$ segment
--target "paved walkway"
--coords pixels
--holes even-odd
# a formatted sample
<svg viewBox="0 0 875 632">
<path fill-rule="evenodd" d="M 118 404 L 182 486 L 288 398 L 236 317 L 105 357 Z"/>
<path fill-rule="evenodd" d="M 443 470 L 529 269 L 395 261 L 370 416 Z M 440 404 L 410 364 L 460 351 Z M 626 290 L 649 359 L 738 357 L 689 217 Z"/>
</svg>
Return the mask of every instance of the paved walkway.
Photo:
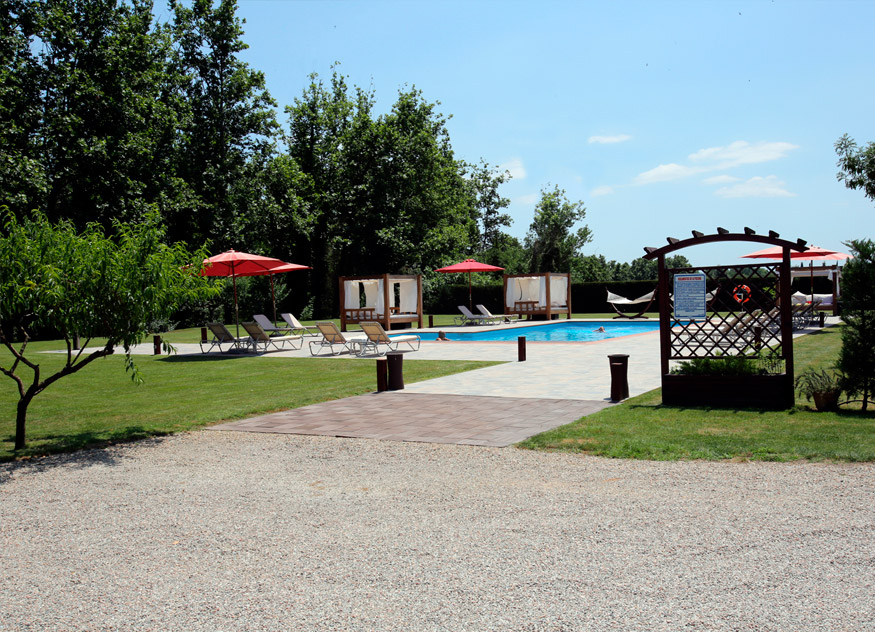
<svg viewBox="0 0 875 632">
<path fill-rule="evenodd" d="M 290 434 L 297 434 L 503 447 L 600 410 L 610 403 L 578 400 L 496 397 L 436 394 L 396 391 L 356 396 L 215 426 L 209 429 Z"/>
<path fill-rule="evenodd" d="M 496 446 L 510 445 L 543 431 L 563 425 L 609 406 L 611 379 L 607 355 L 627 353 L 629 390 L 631 397 L 660 387 L 660 365 L 658 333 L 654 332 L 592 342 L 562 343 L 528 342 L 526 349 L 526 362 L 518 362 L 517 342 L 423 342 L 419 351 L 404 353 L 404 361 L 439 360 L 490 360 L 504 362 L 495 366 L 406 385 L 403 391 L 376 393 L 329 402 L 215 426 L 214 430 L 309 434 L 394 440 Z M 261 354 L 263 358 L 311 357 L 306 340 L 303 349 Z M 197 345 L 178 345 L 178 353 L 201 353 Z M 360 362 L 374 362 L 373 358 L 355 358 Z M 347 354 L 337 360 L 350 359 Z"/>
</svg>

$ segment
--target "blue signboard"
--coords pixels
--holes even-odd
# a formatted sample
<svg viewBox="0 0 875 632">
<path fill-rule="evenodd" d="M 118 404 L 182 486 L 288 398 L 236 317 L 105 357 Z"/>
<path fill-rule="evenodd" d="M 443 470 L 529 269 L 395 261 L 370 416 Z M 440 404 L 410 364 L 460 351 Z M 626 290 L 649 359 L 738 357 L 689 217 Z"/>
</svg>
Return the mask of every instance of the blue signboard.
<svg viewBox="0 0 875 632">
<path fill-rule="evenodd" d="M 706 316 L 706 275 L 702 273 L 694 273 L 690 274 L 674 274 L 674 319 L 685 319 L 704 320 Z"/>
</svg>

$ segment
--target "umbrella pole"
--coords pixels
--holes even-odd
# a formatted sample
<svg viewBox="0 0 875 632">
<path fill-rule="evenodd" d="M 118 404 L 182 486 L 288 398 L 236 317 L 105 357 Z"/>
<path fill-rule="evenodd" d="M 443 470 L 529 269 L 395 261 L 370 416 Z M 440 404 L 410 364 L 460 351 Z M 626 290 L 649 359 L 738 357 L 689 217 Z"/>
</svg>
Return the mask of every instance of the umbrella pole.
<svg viewBox="0 0 875 632">
<path fill-rule="evenodd" d="M 469 310 L 473 312 L 472 294 L 471 285 L 471 273 L 469 270 Z"/>
<path fill-rule="evenodd" d="M 271 293 L 273 306 L 273 321 L 275 325 L 277 320 L 276 311 L 276 304 L 274 290 L 274 275 L 270 274 Z"/>
<path fill-rule="evenodd" d="M 234 275 L 232 269 L 232 279 L 234 292 L 235 314 L 236 336 L 239 340 L 239 315 L 237 299 L 236 280 L 236 275 Z"/>
</svg>

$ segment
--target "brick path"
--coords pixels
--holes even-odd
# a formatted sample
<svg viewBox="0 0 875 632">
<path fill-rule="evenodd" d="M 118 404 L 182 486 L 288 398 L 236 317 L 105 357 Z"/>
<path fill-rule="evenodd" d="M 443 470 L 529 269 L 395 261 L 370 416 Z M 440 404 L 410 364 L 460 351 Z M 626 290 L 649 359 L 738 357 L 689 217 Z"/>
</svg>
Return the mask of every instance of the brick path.
<svg viewBox="0 0 875 632">
<path fill-rule="evenodd" d="M 572 421 L 610 405 L 607 401 L 597 401 L 411 393 L 395 391 L 356 396 L 214 426 L 209 429 L 255 432 L 304 434 L 502 447 L 521 441 L 533 435 Z"/>
</svg>

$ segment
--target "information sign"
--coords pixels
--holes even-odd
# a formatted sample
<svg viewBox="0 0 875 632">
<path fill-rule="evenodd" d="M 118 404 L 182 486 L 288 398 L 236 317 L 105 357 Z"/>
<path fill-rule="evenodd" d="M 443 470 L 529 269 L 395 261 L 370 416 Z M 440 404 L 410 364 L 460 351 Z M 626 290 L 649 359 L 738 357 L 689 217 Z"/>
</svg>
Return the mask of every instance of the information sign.
<svg viewBox="0 0 875 632">
<path fill-rule="evenodd" d="M 694 273 L 690 274 L 674 274 L 674 318 L 680 320 L 692 319 L 697 320 L 704 320 L 706 316 L 706 275 L 702 273 Z"/>
</svg>

